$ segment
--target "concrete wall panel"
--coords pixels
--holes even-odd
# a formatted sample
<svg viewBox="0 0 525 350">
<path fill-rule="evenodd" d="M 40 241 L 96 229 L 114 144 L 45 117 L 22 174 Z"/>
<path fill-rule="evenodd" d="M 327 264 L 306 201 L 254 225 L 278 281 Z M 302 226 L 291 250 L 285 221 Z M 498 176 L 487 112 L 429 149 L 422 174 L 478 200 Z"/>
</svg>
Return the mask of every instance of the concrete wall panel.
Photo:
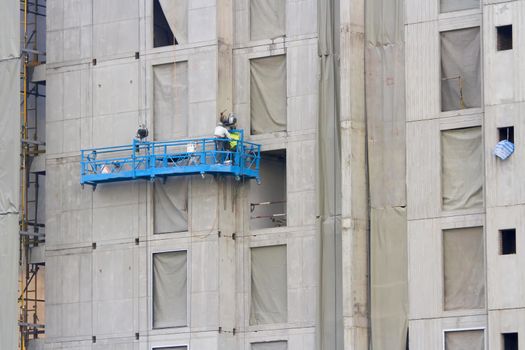
<svg viewBox="0 0 525 350">
<path fill-rule="evenodd" d="M 440 136 L 438 122 L 434 120 L 432 121 L 426 121 L 412 122 L 407 124 L 406 133 L 407 155 L 407 183 L 411 185 L 407 187 L 407 201 L 408 219 L 434 218 L 439 215 L 441 208 L 441 203 L 440 144 Z"/>
</svg>

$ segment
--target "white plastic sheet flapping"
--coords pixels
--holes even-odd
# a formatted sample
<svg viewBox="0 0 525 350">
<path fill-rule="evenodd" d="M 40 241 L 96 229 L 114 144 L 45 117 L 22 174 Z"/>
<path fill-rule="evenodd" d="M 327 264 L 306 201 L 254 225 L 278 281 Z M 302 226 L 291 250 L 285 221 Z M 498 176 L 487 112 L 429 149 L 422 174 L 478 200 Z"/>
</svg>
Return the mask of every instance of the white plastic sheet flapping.
<svg viewBox="0 0 525 350">
<path fill-rule="evenodd" d="M 177 251 L 173 252 L 157 253 L 153 255 L 153 327 L 157 328 L 178 327 L 187 325 L 187 251 Z"/>
<path fill-rule="evenodd" d="M 470 330 L 466 331 L 461 331 L 445 332 L 445 350 L 484 350 L 485 347 L 484 332 L 483 330 Z"/>
<path fill-rule="evenodd" d="M 260 134 L 286 130 L 286 111 L 287 101 L 286 78 L 286 55 L 279 55 L 277 56 L 259 58 L 250 60 L 250 97 L 251 119 L 251 134 Z"/>
<path fill-rule="evenodd" d="M 480 7 L 480 0 L 441 0 L 440 3 L 440 12 L 442 13 L 471 9 L 475 9 Z"/>
<path fill-rule="evenodd" d="M 442 111 L 447 111 L 478 107 L 481 107 L 481 72 L 480 27 L 470 28 L 441 32 L 441 106 Z"/>
<path fill-rule="evenodd" d="M 154 233 L 157 234 L 178 232 L 187 231 L 188 227 L 188 189 L 189 179 L 186 177 L 170 177 L 163 185 L 162 181 L 156 181 L 154 185 Z"/>
<path fill-rule="evenodd" d="M 453 210 L 477 208 L 482 206 L 483 202 L 482 192 L 483 188 L 483 171 L 482 136 L 481 127 L 465 128 L 442 131 L 441 136 L 442 185 L 442 204 L 443 210 Z"/>
<path fill-rule="evenodd" d="M 287 342 L 285 341 L 274 341 L 272 342 L 251 343 L 251 350 L 287 350 Z"/>
<path fill-rule="evenodd" d="M 154 90 L 154 139 L 164 141 L 180 139 L 187 136 L 188 122 L 188 66 L 187 62 L 174 63 L 158 65 L 153 67 Z"/>
<path fill-rule="evenodd" d="M 484 307 L 485 292 L 484 259 L 484 248 L 483 227 L 474 227 L 472 228 L 463 228 L 443 231 L 444 286 L 444 310 L 480 309 Z"/>
<path fill-rule="evenodd" d="M 251 40 L 272 39 L 286 35 L 285 34 L 285 13 L 286 1 L 280 0 L 250 0 L 250 36 Z"/>
<path fill-rule="evenodd" d="M 250 325 L 270 324 L 287 322 L 287 250 L 285 245 L 279 245 L 277 246 L 270 246 L 251 248 L 251 296 Z"/>
<path fill-rule="evenodd" d="M 172 32 L 176 39 L 179 44 L 184 44 L 188 42 L 188 0 L 159 0 L 160 5 Z"/>
</svg>

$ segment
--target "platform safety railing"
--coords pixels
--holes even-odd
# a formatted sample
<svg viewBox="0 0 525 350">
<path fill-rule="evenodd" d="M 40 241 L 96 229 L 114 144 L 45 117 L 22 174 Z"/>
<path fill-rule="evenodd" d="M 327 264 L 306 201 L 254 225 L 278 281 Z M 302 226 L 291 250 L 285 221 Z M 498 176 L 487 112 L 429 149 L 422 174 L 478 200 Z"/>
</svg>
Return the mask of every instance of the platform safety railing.
<svg viewBox="0 0 525 350">
<path fill-rule="evenodd" d="M 235 176 L 238 180 L 245 178 L 260 180 L 259 174 L 260 158 L 260 144 L 244 141 L 241 136 L 234 150 L 227 149 L 226 145 L 229 145 L 230 139 L 206 138 L 190 139 L 171 141 L 141 141 L 134 139 L 132 144 L 110 147 L 94 148 L 81 150 L 81 184 L 95 185 L 99 183 L 131 180 L 136 179 L 153 179 L 157 177 L 176 176 L 198 174 L 222 174 Z"/>
</svg>

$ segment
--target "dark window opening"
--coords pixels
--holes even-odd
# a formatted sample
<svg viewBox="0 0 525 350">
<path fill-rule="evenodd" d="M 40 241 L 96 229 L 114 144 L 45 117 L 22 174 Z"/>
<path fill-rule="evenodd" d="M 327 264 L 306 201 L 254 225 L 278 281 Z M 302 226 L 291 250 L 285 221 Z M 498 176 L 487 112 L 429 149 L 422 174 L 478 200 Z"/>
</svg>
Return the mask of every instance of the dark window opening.
<svg viewBox="0 0 525 350">
<path fill-rule="evenodd" d="M 164 13 L 160 4 L 159 0 L 153 0 L 153 36 L 154 48 L 166 46 L 176 45 L 178 43 L 171 29 Z"/>
<path fill-rule="evenodd" d="M 250 229 L 254 230 L 267 228 L 287 226 L 287 195 L 286 172 L 286 149 L 276 150 L 261 152 L 260 169 L 261 177 L 265 180 L 259 185 L 252 183 L 250 186 L 250 191 L 248 196 L 250 208 Z"/>
<path fill-rule="evenodd" d="M 503 26 L 500 26 L 496 27 L 497 31 L 497 51 L 512 50 L 513 48 L 513 36 L 512 25 L 507 25 Z"/>
<path fill-rule="evenodd" d="M 503 229 L 505 230 L 500 230 L 500 254 L 503 255 L 516 254 L 516 230 L 514 229 Z"/>
<path fill-rule="evenodd" d="M 500 141 L 507 140 L 513 143 L 514 143 L 514 127 L 510 126 L 511 127 L 506 127 L 498 128 L 499 140 Z"/>
<path fill-rule="evenodd" d="M 518 350 L 518 333 L 504 333 L 502 334 L 503 342 L 503 350 Z"/>
</svg>

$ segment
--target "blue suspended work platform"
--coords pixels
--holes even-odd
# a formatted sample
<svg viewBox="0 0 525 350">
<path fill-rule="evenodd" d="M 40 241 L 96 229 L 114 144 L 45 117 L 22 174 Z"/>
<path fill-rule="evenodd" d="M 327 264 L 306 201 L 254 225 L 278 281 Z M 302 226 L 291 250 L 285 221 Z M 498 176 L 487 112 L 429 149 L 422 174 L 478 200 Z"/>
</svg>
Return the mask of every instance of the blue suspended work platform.
<svg viewBox="0 0 525 350">
<path fill-rule="evenodd" d="M 81 170 L 80 185 L 88 184 L 95 188 L 97 184 L 141 179 L 152 180 L 159 177 L 195 175 L 218 174 L 234 176 L 237 180 L 246 179 L 255 179 L 260 182 L 259 168 L 260 162 L 260 145 L 244 141 L 243 130 L 231 130 L 240 136 L 235 147 L 231 149 L 225 146 L 230 144 L 230 139 L 206 138 L 151 142 L 134 139 L 132 144 L 120 146 L 87 149 L 81 150 Z"/>
</svg>

